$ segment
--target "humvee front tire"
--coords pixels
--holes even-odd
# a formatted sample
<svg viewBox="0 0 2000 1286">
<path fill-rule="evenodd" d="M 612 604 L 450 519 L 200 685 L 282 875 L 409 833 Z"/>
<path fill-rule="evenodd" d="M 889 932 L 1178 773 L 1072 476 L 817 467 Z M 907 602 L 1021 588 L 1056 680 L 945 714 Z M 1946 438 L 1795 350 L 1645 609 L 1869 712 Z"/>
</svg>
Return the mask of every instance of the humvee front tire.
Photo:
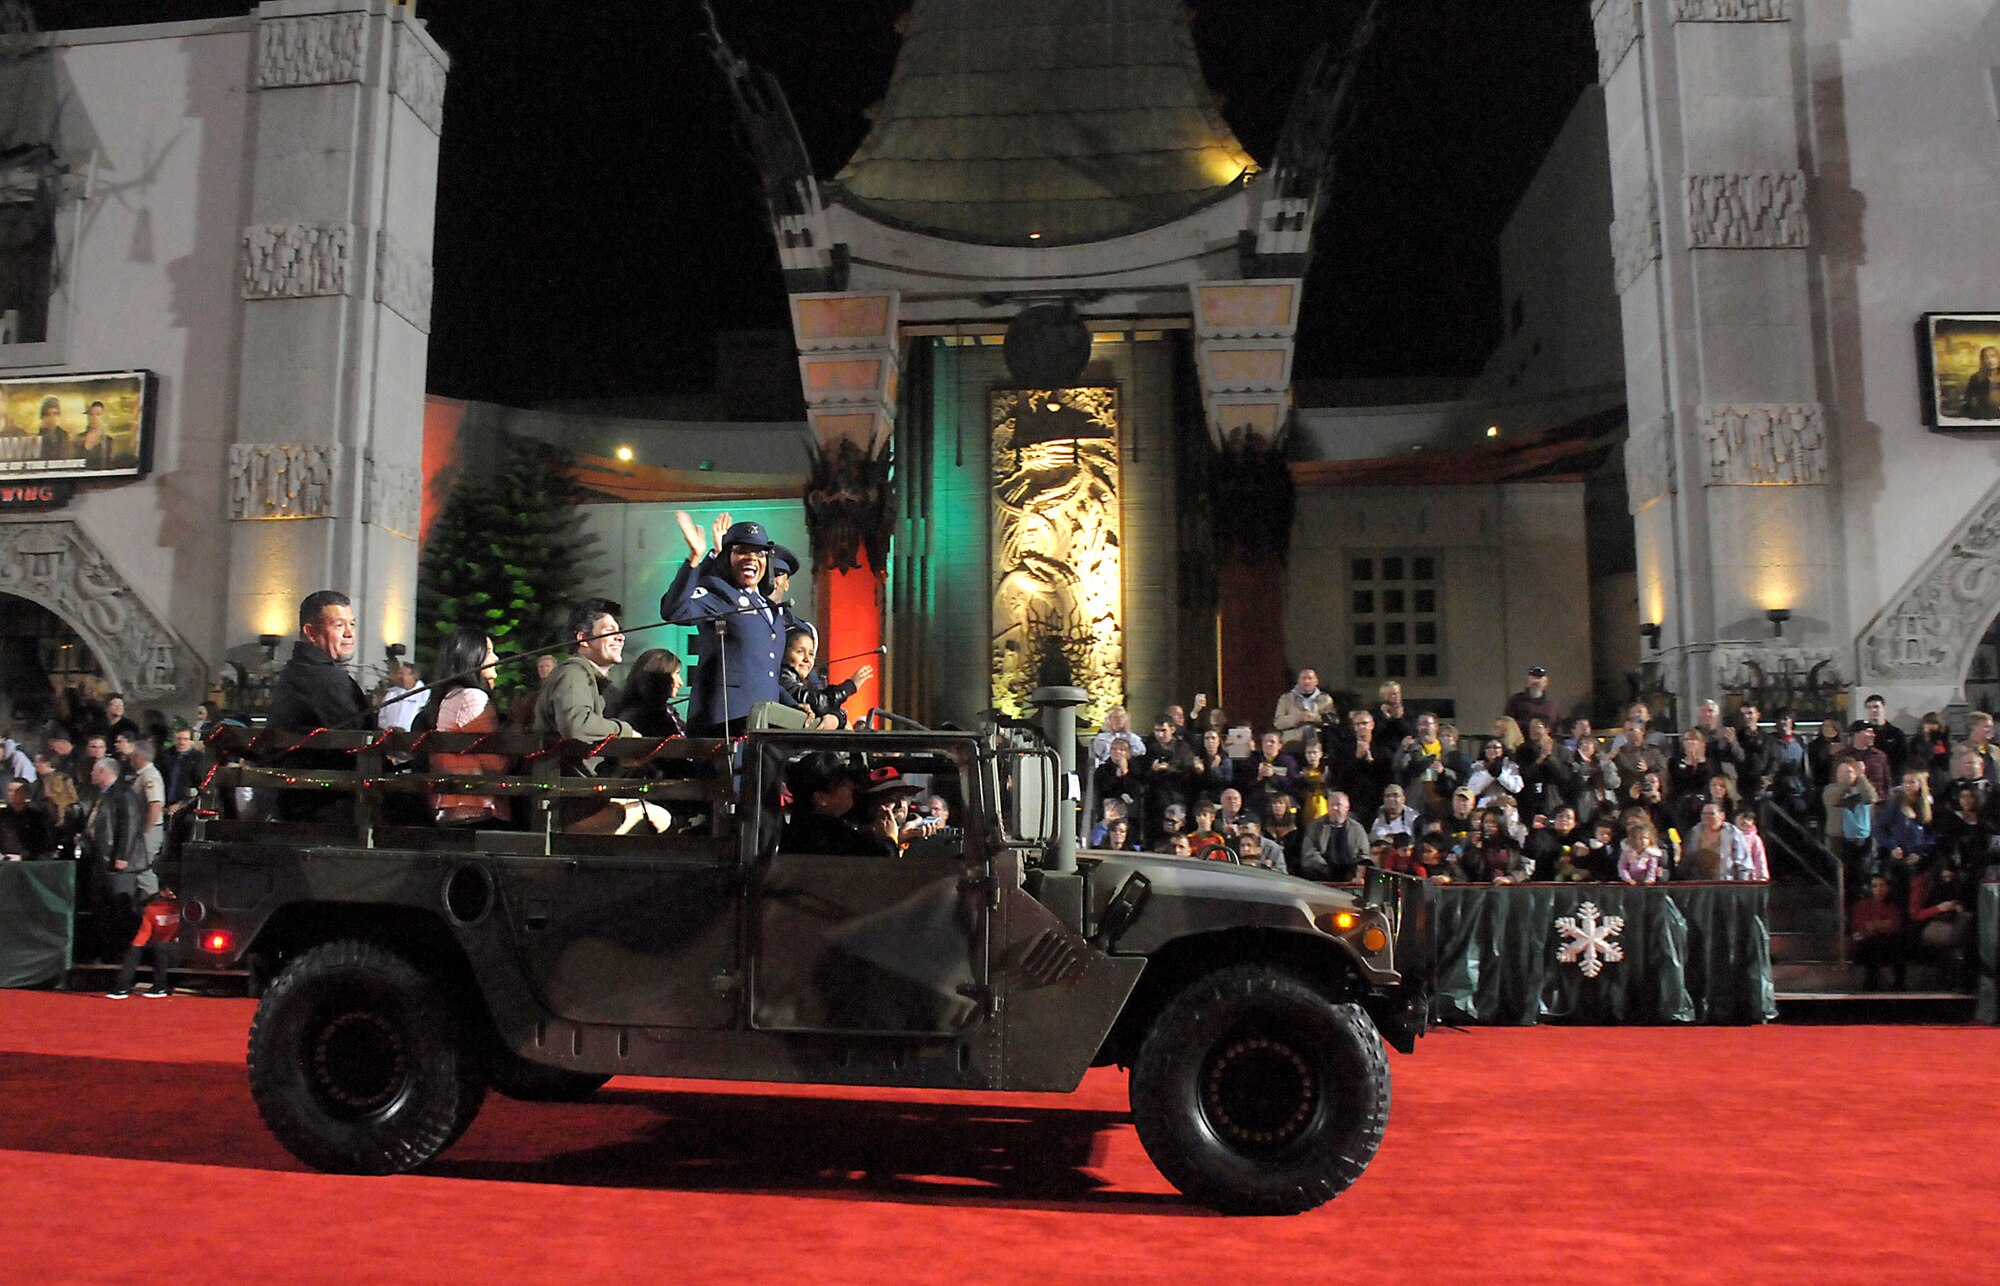
<svg viewBox="0 0 2000 1286">
<path fill-rule="evenodd" d="M 1246 965 L 1221 969 L 1192 983 L 1165 1007 L 1142 1043 L 1131 1073 L 1130 1094 L 1135 1125 L 1144 1147 L 1164 1176 L 1189 1198 L 1228 1214 L 1292 1214 L 1320 1206 L 1354 1183 L 1372 1158 L 1384 1133 L 1390 1102 L 1390 1077 L 1382 1042 L 1366 1012 L 1355 1004 L 1335 1003 L 1296 974 L 1272 966 Z"/>
<path fill-rule="evenodd" d="M 411 1171 L 431 1159 L 469 1126 L 484 1092 L 477 1058 L 460 1037 L 460 1027 L 444 990 L 400 955 L 370 942 L 343 940 L 315 946 L 285 966 L 260 1002 L 250 1033 L 248 1061 L 252 1095 L 270 1131 L 296 1158 L 317 1169 L 338 1173 L 385 1174 Z"/>
</svg>

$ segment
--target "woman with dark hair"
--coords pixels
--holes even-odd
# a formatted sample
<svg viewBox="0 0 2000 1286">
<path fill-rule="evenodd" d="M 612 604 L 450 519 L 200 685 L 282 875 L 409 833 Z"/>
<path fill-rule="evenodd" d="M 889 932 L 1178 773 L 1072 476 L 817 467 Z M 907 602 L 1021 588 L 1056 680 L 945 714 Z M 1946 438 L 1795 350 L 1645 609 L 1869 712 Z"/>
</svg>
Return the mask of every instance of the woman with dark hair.
<svg viewBox="0 0 2000 1286">
<path fill-rule="evenodd" d="M 490 733 L 500 730 L 499 712 L 491 697 L 498 659 L 489 637 L 480 632 L 460 629 L 451 635 L 440 650 L 438 674 L 446 676 L 431 692 L 429 701 L 412 726 L 415 731 L 429 729 L 441 733 Z M 511 815 L 510 801 L 495 796 L 434 792 L 431 799 L 437 822 L 450 825 L 473 825 L 505 820 Z M 500 775 L 509 769 L 506 755 L 433 751 L 428 758 L 428 772 L 461 776 Z"/>
<path fill-rule="evenodd" d="M 633 663 L 625 683 L 610 710 L 611 717 L 628 722 L 641 736 L 662 738 L 685 735 L 684 723 L 671 704 L 681 691 L 683 666 L 682 659 L 668 649 L 654 648 L 643 652 Z"/>
</svg>

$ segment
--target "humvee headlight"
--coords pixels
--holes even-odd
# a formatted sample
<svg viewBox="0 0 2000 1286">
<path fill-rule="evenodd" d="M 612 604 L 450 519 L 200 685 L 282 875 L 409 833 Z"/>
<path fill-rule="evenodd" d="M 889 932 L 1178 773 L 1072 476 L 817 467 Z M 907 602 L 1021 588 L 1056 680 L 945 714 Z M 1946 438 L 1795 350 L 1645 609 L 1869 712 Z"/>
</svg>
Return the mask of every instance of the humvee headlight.
<svg viewBox="0 0 2000 1286">
<path fill-rule="evenodd" d="M 1359 922 L 1359 917 L 1357 913 L 1351 910 L 1341 910 L 1333 913 L 1332 920 L 1333 927 L 1336 932 L 1344 933 L 1352 931 Z"/>
</svg>

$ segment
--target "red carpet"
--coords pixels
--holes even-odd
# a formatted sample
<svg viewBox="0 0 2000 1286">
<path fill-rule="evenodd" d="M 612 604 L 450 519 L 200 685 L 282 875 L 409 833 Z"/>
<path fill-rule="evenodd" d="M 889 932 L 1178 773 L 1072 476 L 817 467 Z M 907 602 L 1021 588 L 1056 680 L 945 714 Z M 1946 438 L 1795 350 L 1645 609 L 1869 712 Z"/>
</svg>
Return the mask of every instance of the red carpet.
<svg viewBox="0 0 2000 1286">
<path fill-rule="evenodd" d="M 495 1098 L 460 1144 L 422 1176 L 365 1180 L 306 1173 L 262 1131 L 241 1064 L 250 1003 L 183 998 L 162 1002 L 0 991 L 0 1208 L 6 1212 L 5 1278 L 17 1281 L 387 1282 L 830 1281 L 1520 1281 L 1992 1282 L 2000 1274 L 2000 1032 L 1990 1028 L 1495 1029 L 1432 1035 L 1414 1058 L 1392 1057 L 1396 1101 L 1382 1153 L 1355 1189 L 1318 1212 L 1292 1219 L 1227 1219 L 1185 1206 L 1150 1167 L 1127 1120 L 1123 1074 L 1095 1072 L 1077 1096 L 897 1094 L 619 1079 L 591 1106 L 528 1106 Z"/>
</svg>

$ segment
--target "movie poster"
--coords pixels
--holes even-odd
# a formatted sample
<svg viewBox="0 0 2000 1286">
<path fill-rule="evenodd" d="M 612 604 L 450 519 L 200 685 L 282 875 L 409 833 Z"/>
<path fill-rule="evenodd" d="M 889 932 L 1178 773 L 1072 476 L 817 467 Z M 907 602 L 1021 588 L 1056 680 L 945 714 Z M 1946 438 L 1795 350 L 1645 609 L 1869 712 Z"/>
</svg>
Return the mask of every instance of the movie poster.
<svg viewBox="0 0 2000 1286">
<path fill-rule="evenodd" d="M 125 479 L 142 477 L 150 470 L 155 379 L 149 371 L 0 378 L 0 480 Z"/>
<path fill-rule="evenodd" d="M 2000 314 L 1930 314 L 1924 316 L 1924 353 L 1927 370 L 1926 407 L 1928 422 L 1941 430 L 2000 430 Z"/>
</svg>

